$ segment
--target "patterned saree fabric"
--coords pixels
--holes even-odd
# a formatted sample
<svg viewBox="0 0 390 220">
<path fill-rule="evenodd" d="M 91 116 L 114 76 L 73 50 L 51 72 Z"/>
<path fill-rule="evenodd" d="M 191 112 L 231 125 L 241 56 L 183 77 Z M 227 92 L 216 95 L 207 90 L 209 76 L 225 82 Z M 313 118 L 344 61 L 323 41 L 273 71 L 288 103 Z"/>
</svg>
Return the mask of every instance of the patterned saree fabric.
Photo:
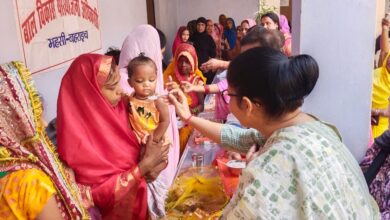
<svg viewBox="0 0 390 220">
<path fill-rule="evenodd" d="M 96 54 L 84 54 L 74 60 L 62 79 L 58 101 L 57 132 L 59 155 L 74 171 L 78 183 L 92 188 L 92 195 L 94 203 L 100 210 L 105 219 L 147 219 L 146 198 L 146 181 L 140 178 L 137 164 L 139 160 L 140 146 L 129 125 L 125 100 L 120 101 L 114 108 L 103 95 L 100 88 L 109 76 L 112 58 Z"/>
<path fill-rule="evenodd" d="M 336 128 L 320 121 L 312 121 L 276 130 L 268 139 L 261 140 L 261 135 L 254 134 L 252 129 L 241 129 L 233 126 L 229 129 L 222 129 L 222 143 L 239 143 L 241 147 L 255 138 L 257 143 L 264 143 L 260 149 L 260 155 L 254 158 L 241 173 L 238 187 L 231 201 L 224 210 L 222 219 L 343 219 L 379 219 L 379 210 L 377 205 L 370 194 L 362 172 L 355 159 L 346 146 L 342 143 Z M 223 134 L 227 131 L 232 131 L 232 129 L 241 131 Z M 246 130 L 249 135 L 243 135 Z"/>
<path fill-rule="evenodd" d="M 88 219 L 89 217 L 85 209 L 83 208 L 78 189 L 70 179 L 68 172 L 58 158 L 53 145 L 48 138 L 41 123 L 42 109 L 40 101 L 35 89 L 32 85 L 30 74 L 23 64 L 19 62 L 12 62 L 0 66 L 0 172 L 5 172 L 8 174 L 0 179 L 0 213 L 9 217 L 0 219 L 9 219 L 20 218 L 24 219 L 35 218 L 42 210 L 49 198 L 54 194 L 62 216 L 66 219 Z M 34 198 L 40 198 L 40 202 Z"/>
<path fill-rule="evenodd" d="M 382 67 L 375 69 L 374 74 L 373 82 L 372 103 L 372 109 L 387 109 L 389 103 L 388 99 L 390 95 L 390 76 L 389 72 L 387 68 L 388 58 L 389 60 L 390 52 L 384 59 Z M 380 136 L 388 127 L 388 118 L 386 117 L 380 116 L 378 125 L 372 125 L 373 138 Z"/>
</svg>

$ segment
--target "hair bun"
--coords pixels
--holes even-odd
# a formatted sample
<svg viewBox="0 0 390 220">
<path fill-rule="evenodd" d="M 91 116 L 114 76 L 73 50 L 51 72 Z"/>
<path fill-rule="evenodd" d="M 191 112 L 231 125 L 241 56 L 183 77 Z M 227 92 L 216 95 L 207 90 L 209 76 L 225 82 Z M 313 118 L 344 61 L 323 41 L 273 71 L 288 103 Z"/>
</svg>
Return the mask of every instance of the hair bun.
<svg viewBox="0 0 390 220">
<path fill-rule="evenodd" d="M 139 52 L 141 53 L 137 56 L 141 57 L 145 57 L 145 52 Z"/>
</svg>

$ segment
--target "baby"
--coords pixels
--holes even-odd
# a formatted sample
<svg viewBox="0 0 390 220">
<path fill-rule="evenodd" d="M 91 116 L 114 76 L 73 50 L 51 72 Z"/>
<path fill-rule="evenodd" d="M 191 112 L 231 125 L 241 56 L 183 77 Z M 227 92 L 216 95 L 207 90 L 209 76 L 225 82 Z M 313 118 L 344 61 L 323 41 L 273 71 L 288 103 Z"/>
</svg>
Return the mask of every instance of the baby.
<svg viewBox="0 0 390 220">
<path fill-rule="evenodd" d="M 145 145 L 148 138 L 151 134 L 154 142 L 158 142 L 163 141 L 165 145 L 172 143 L 167 134 L 167 129 L 169 125 L 169 112 L 168 105 L 164 102 L 162 98 L 155 94 L 157 79 L 157 67 L 153 60 L 141 53 L 141 54 L 130 61 L 127 67 L 128 73 L 128 83 L 135 91 L 128 97 L 129 109 L 129 120 L 135 134 L 141 145 Z M 165 199 L 165 195 L 169 186 L 166 186 L 157 180 L 148 183 L 148 206 L 151 217 L 153 219 L 159 218 L 165 215 L 164 203 Z M 141 158 L 143 153 L 141 149 Z"/>
<path fill-rule="evenodd" d="M 145 145 L 149 135 L 153 134 L 153 141 L 156 142 L 163 140 L 167 142 L 165 134 L 169 125 L 169 110 L 167 104 L 160 98 L 155 93 L 157 78 L 157 67 L 151 58 L 144 56 L 142 53 L 130 61 L 127 68 L 128 72 L 128 84 L 135 90 L 129 97 L 129 119 L 132 127 L 140 143 Z"/>
</svg>

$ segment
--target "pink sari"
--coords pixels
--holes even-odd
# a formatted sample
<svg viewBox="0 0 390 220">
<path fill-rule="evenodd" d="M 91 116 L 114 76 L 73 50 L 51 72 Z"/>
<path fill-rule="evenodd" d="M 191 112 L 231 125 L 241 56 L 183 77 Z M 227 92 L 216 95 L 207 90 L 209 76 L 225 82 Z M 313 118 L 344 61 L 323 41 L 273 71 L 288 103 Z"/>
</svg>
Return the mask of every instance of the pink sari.
<svg viewBox="0 0 390 220">
<path fill-rule="evenodd" d="M 142 52 L 156 63 L 158 71 L 157 72 L 157 82 L 156 93 L 161 94 L 165 94 L 162 71 L 162 55 L 157 31 L 151 25 L 140 25 L 133 30 L 126 38 L 123 42 L 119 64 L 121 76 L 121 85 L 124 90 L 130 94 L 133 90 L 127 83 L 128 76 L 126 67 L 131 59 L 135 58 Z M 152 184 L 148 184 L 148 202 L 150 214 L 155 217 L 160 216 L 165 209 L 164 204 L 165 198 L 175 176 L 180 154 L 180 146 L 175 109 L 170 105 L 170 125 L 167 131 L 170 138 L 173 142 L 168 155 L 168 166 L 162 171 L 158 177 Z"/>
<path fill-rule="evenodd" d="M 186 30 L 188 30 L 186 26 L 181 26 L 178 30 L 172 46 L 172 55 L 174 55 L 177 48 L 182 42 L 183 44 L 182 37 L 181 39 L 182 33 Z"/>
<path fill-rule="evenodd" d="M 247 21 L 249 25 L 249 29 L 250 28 L 256 25 L 256 21 L 254 19 L 248 18 L 243 21 Z"/>
<path fill-rule="evenodd" d="M 140 152 L 140 146 L 134 134 L 130 128 L 127 116 L 126 102 L 122 101 L 114 108 L 101 93 L 101 88 L 109 74 L 112 58 L 96 54 L 84 54 L 75 59 L 62 79 L 58 101 L 57 121 L 58 129 L 58 150 L 60 157 L 74 170 L 77 183 L 91 187 L 93 200 L 105 219 L 147 219 L 146 192 L 146 182 L 139 174 L 138 164 Z"/>
</svg>

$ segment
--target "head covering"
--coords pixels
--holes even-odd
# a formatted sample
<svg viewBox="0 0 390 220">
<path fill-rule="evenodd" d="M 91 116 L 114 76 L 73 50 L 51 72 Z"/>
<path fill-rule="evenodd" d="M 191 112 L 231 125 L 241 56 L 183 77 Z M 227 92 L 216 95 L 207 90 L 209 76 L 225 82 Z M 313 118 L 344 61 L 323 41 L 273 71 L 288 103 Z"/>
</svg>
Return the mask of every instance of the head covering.
<svg viewBox="0 0 390 220">
<path fill-rule="evenodd" d="M 174 56 L 176 50 L 179 44 L 183 43 L 182 38 L 182 33 L 186 30 L 187 30 L 189 29 L 185 26 L 181 26 L 178 30 L 172 46 L 172 55 Z"/>
<path fill-rule="evenodd" d="M 156 92 L 161 95 L 164 91 L 162 75 L 162 55 L 161 51 L 159 38 L 157 30 L 153 26 L 149 25 L 141 25 L 137 27 L 127 36 L 122 45 L 121 53 L 119 61 L 119 65 L 121 77 L 121 85 L 125 92 L 129 94 L 133 92 L 133 89 L 129 85 L 127 81 L 128 77 L 127 66 L 130 61 L 141 53 L 150 58 L 154 61 L 157 67 L 157 83 Z"/>
<path fill-rule="evenodd" d="M 281 15 L 279 17 L 279 21 L 280 31 L 284 33 L 290 33 L 290 29 L 287 18 L 285 17 L 287 16 Z"/>
<path fill-rule="evenodd" d="M 382 67 L 375 69 L 374 74 L 373 84 L 372 97 L 372 109 L 387 109 L 389 104 L 388 99 L 390 95 L 390 76 L 389 72 L 387 68 L 387 64 L 390 54 L 389 52 L 383 61 Z M 374 139 L 379 136 L 388 128 L 388 118 L 380 117 L 378 126 L 372 125 Z"/>
<path fill-rule="evenodd" d="M 49 176 L 55 186 L 57 193 L 57 201 L 63 216 L 69 219 L 83 219 L 88 218 L 87 212 L 83 207 L 78 194 L 80 193 L 74 183 L 66 176 L 64 167 L 55 153 L 55 148 L 46 135 L 43 127 L 41 123 L 42 107 L 37 93 L 31 82 L 31 75 L 22 63 L 18 62 L 12 62 L 0 66 L 0 162 L 0 171 L 12 172 L 12 171 L 35 168 L 43 171 Z"/>
<path fill-rule="evenodd" d="M 190 37 L 191 36 L 195 33 L 196 33 L 196 20 L 192 20 L 187 23 L 187 27 L 190 33 Z"/>
<path fill-rule="evenodd" d="M 199 17 L 196 21 L 196 24 L 201 23 L 202 23 L 206 25 L 207 25 L 207 19 L 203 17 Z"/>
<path fill-rule="evenodd" d="M 256 25 L 256 21 L 254 19 L 248 18 L 243 21 L 247 21 L 249 25 L 249 29 L 250 28 Z"/>
<path fill-rule="evenodd" d="M 62 79 L 58 100 L 57 112 L 58 142 L 58 151 L 62 159 L 74 170 L 77 182 L 92 187 L 92 193 L 93 199 L 104 215 L 112 210 L 115 204 L 121 198 L 116 198 L 117 192 L 117 182 L 121 175 L 133 169 L 139 161 L 140 147 L 135 135 L 129 127 L 126 106 L 123 100 L 114 108 L 103 95 L 100 88 L 109 75 L 112 57 L 95 54 L 83 54 L 74 60 Z M 133 194 L 132 207 L 126 209 L 137 217 L 143 219 L 147 215 L 146 188 L 146 181 L 141 179 L 137 186 L 131 188 Z"/>
<path fill-rule="evenodd" d="M 218 23 L 214 23 L 212 35 L 212 37 L 215 43 L 216 47 L 216 56 L 217 58 L 221 58 L 222 54 L 221 48 L 221 44 L 223 32 L 224 29 L 222 25 Z"/>
<path fill-rule="evenodd" d="M 171 76 L 173 80 L 178 83 L 187 79 L 180 73 L 178 67 L 178 61 L 181 56 L 185 56 L 189 61 L 191 65 L 192 70 L 191 70 L 189 82 L 196 84 L 196 82 L 203 81 L 205 84 L 206 79 L 198 68 L 198 59 L 195 48 L 191 45 L 186 43 L 181 43 L 177 49 L 175 54 L 174 59 L 167 68 L 164 73 L 164 81 L 168 83 L 169 76 Z M 187 95 L 188 103 L 190 107 L 195 107 L 199 105 L 199 101 L 197 97 L 196 93 L 192 92 Z"/>
<path fill-rule="evenodd" d="M 227 24 L 224 33 L 224 35 L 228 41 L 230 48 L 233 49 L 235 45 L 236 41 L 237 32 L 234 20 L 232 18 L 228 18 L 226 22 L 226 25 L 228 21 L 230 21 L 234 24 L 233 25 L 231 29 L 227 29 Z"/>
<path fill-rule="evenodd" d="M 208 33 L 207 30 L 207 25 L 206 28 L 206 32 L 212 37 L 214 41 L 215 42 L 214 38 L 215 39 L 218 37 L 214 31 L 215 29 L 214 23 L 210 18 L 209 20 L 208 18 L 207 23 L 210 22 L 213 24 L 213 29 L 212 27 L 211 33 Z"/>
<path fill-rule="evenodd" d="M 159 44 L 159 40 L 157 32 L 151 25 L 141 25 L 137 27 L 127 36 L 122 45 L 120 60 L 119 65 L 121 76 L 121 85 L 127 92 L 131 92 L 134 90 L 128 85 L 127 81 L 128 77 L 126 68 L 130 60 L 138 56 L 142 52 L 154 61 L 157 67 L 157 78 L 156 91 L 159 95 L 165 93 L 162 72 L 162 53 Z M 179 135 L 177 125 L 176 113 L 174 107 L 170 105 L 169 109 L 170 115 L 170 124 L 167 130 L 168 134 L 172 141 L 172 146 L 169 151 L 168 156 L 168 166 L 160 174 L 154 182 L 159 182 L 163 185 L 168 187 L 171 185 L 176 173 L 177 166 L 179 159 L 179 149 L 180 151 L 179 142 Z M 154 199 L 158 199 L 165 196 L 167 192 L 159 192 L 159 198 Z M 160 187 L 156 190 L 163 190 L 163 187 Z M 149 199 L 149 204 L 152 204 L 151 200 Z"/>
</svg>

